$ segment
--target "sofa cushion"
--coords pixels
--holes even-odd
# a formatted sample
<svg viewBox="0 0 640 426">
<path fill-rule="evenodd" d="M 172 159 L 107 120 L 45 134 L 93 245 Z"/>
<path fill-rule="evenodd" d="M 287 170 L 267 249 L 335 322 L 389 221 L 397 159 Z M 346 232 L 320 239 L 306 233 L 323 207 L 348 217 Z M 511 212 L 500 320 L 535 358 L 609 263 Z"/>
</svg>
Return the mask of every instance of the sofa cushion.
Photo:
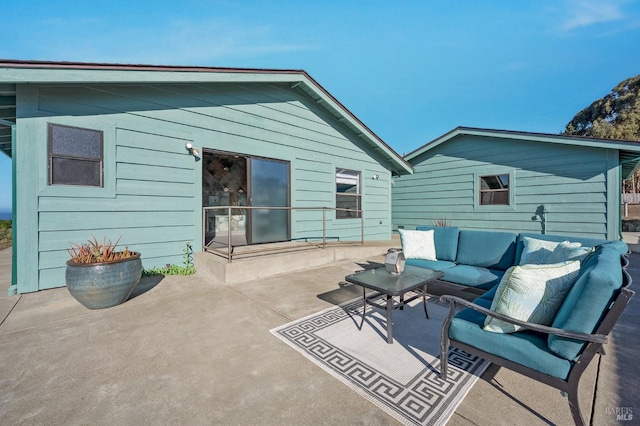
<svg viewBox="0 0 640 426">
<path fill-rule="evenodd" d="M 414 259 L 437 260 L 436 255 L 433 231 L 419 231 L 399 229 L 402 247 L 405 258 L 410 259 Z"/>
<path fill-rule="evenodd" d="M 432 269 L 433 270 L 440 271 L 457 266 L 455 263 L 450 261 L 438 260 L 434 261 L 421 259 L 406 259 L 406 265 L 414 266 L 422 268 Z"/>
<path fill-rule="evenodd" d="M 507 232 L 468 230 L 460 230 L 456 263 L 460 264 L 506 271 L 510 267 L 514 265 L 516 238 L 516 234 Z"/>
<path fill-rule="evenodd" d="M 438 260 L 455 261 L 457 252 L 459 232 L 459 228 L 455 227 L 444 227 L 422 226 L 417 226 L 416 230 L 426 231 L 430 230 L 434 230 L 434 238 L 436 250 L 436 257 Z"/>
<path fill-rule="evenodd" d="M 491 310 L 518 320 L 545 325 L 550 325 L 579 272 L 580 264 L 578 260 L 556 264 L 542 265 L 532 264 L 515 266 L 506 271 L 497 289 L 491 305 Z M 491 317 L 487 317 L 484 330 L 499 333 L 510 333 L 518 331 L 522 327 Z"/>
<path fill-rule="evenodd" d="M 511 359 L 520 364 L 541 372 L 565 380 L 573 363 L 560 357 L 548 350 L 546 335 L 528 331 L 521 331 L 510 334 L 501 334 L 488 332 L 483 330 L 486 315 L 467 308 L 456 314 L 451 323 L 449 330 L 449 335 L 451 339 L 465 343 L 469 345 L 504 358 Z M 473 302 L 486 308 L 490 307 L 491 302 L 481 297 Z"/>
<path fill-rule="evenodd" d="M 454 267 L 443 270 L 444 275 L 442 280 L 462 285 L 483 289 L 490 289 L 494 286 L 499 283 L 505 271 L 503 271 L 458 264 Z"/>
<path fill-rule="evenodd" d="M 616 250 L 621 254 L 626 254 L 628 251 L 628 245 L 622 241 L 614 241 L 603 239 L 585 237 L 565 236 L 545 234 L 525 233 L 520 233 L 517 238 L 515 258 L 515 264 L 521 264 L 521 258 L 524 248 L 523 238 L 529 237 L 541 240 L 557 242 L 568 241 L 581 243 L 583 247 L 593 247 L 603 245 L 605 245 Z"/>
<path fill-rule="evenodd" d="M 602 246 L 583 261 L 580 273 L 557 313 L 551 327 L 586 333 L 592 333 L 603 315 L 604 311 L 610 304 L 615 294 L 622 287 L 622 271 L 619 252 L 614 247 Z M 575 359 L 584 346 L 584 342 L 552 335 L 548 335 L 549 348 L 555 353 L 569 360 Z"/>
</svg>

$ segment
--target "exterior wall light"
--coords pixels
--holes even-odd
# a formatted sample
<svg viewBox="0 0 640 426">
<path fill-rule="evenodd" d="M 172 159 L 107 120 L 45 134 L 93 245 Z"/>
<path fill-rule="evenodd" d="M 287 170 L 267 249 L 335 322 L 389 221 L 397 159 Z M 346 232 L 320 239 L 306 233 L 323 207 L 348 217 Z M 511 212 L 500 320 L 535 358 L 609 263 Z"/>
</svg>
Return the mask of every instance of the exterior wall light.
<svg viewBox="0 0 640 426">
<path fill-rule="evenodd" d="M 185 145 L 185 149 L 192 155 L 199 158 L 199 151 L 193 147 L 194 146 L 190 143 L 186 143 Z"/>
<path fill-rule="evenodd" d="M 374 174 L 372 177 L 373 180 L 377 180 L 379 179 L 379 175 L 378 174 Z"/>
</svg>

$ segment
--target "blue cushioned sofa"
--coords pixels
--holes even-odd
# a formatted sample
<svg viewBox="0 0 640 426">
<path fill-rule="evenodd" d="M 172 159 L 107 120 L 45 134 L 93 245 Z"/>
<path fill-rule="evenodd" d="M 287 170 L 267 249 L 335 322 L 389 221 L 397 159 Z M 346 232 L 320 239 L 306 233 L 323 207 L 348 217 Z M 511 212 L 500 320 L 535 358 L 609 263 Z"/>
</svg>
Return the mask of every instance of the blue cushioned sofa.
<svg viewBox="0 0 640 426">
<path fill-rule="evenodd" d="M 407 264 L 444 271 L 444 281 L 486 291 L 472 302 L 455 296 L 443 295 L 440 300 L 450 305 L 450 312 L 443 325 L 441 339 L 441 376 L 447 378 L 449 347 L 453 346 L 566 392 L 573 419 L 578 426 L 584 424 L 577 396 L 579 380 L 586 367 L 607 341 L 607 337 L 634 293 L 629 288 L 632 279 L 626 270 L 628 248 L 623 242 L 586 238 L 520 233 L 462 230 L 455 228 L 421 227 L 417 230 L 433 229 L 437 261 L 407 259 Z M 523 251 L 523 238 L 527 237 L 558 242 L 566 240 L 595 248 L 581 263 L 579 273 L 550 326 L 541 325 L 517 320 L 490 310 L 500 280 L 509 267 L 519 264 Z M 483 329 L 487 315 L 523 327 L 519 331 L 512 333 L 496 333 Z"/>
<path fill-rule="evenodd" d="M 622 254 L 627 254 L 628 248 L 624 242 L 582 237 L 573 237 L 527 233 L 518 234 L 509 232 L 470 230 L 462 230 L 456 227 L 441 227 L 419 226 L 415 230 L 422 231 L 433 230 L 437 261 L 408 258 L 405 264 L 442 271 L 445 276 L 440 280 L 478 290 L 479 293 L 489 290 L 499 283 L 506 270 L 511 266 L 519 264 L 524 245 L 523 240 L 525 236 L 543 240 L 559 242 L 567 240 L 571 242 L 580 242 L 584 246 L 608 246 Z"/>
</svg>

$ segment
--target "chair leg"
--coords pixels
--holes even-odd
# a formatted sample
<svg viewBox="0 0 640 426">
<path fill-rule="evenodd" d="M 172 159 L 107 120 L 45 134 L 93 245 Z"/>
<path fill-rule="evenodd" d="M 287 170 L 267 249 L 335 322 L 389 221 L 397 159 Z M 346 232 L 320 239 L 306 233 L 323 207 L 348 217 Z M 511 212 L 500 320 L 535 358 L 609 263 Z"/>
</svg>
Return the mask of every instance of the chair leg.
<svg viewBox="0 0 640 426">
<path fill-rule="evenodd" d="M 584 426 L 585 424 L 584 419 L 581 412 L 578 399 L 578 383 L 573 383 L 569 385 L 568 394 L 568 401 L 570 409 L 574 422 L 576 426 Z"/>
<path fill-rule="evenodd" d="M 441 379 L 446 380 L 447 378 L 448 355 L 448 341 L 446 350 L 443 343 L 441 346 L 440 361 L 441 361 L 440 368 L 440 375 Z"/>
<path fill-rule="evenodd" d="M 453 317 L 456 311 L 455 304 L 456 303 L 450 302 L 449 309 L 449 314 L 443 323 L 441 330 L 440 353 L 440 376 L 442 380 L 447 380 L 447 376 L 448 358 L 450 342 L 449 333 L 449 327 L 451 323 Z"/>
</svg>

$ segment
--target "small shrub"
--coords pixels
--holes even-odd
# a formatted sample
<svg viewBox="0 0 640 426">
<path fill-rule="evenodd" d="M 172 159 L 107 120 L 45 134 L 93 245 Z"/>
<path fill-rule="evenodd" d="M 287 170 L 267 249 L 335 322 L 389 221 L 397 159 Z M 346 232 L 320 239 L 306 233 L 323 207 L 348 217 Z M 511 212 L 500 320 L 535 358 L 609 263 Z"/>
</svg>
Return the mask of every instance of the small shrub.
<svg viewBox="0 0 640 426">
<path fill-rule="evenodd" d="M 191 275 L 196 272 L 193 260 L 193 250 L 191 244 L 187 242 L 186 246 L 183 250 L 183 262 L 184 266 L 170 265 L 169 264 L 164 267 L 158 267 L 143 270 L 143 276 L 172 275 Z"/>
</svg>

